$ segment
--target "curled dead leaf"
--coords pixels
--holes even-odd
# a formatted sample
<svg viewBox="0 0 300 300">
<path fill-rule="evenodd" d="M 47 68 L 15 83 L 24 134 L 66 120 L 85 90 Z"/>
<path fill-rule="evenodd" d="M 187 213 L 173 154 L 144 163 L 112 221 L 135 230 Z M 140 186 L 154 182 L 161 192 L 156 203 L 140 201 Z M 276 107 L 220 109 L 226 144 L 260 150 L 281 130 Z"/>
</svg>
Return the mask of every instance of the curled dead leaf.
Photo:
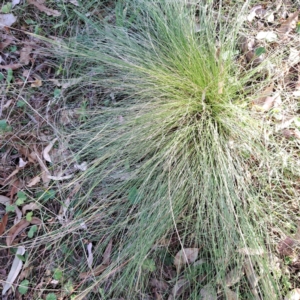
<svg viewBox="0 0 300 300">
<path fill-rule="evenodd" d="M 91 242 L 87 245 L 88 256 L 87 259 L 87 264 L 89 268 L 91 268 L 93 263 L 93 259 L 92 246 L 93 246 Z"/>
<path fill-rule="evenodd" d="M 180 269 L 183 265 L 195 262 L 198 256 L 199 250 L 199 248 L 184 248 L 177 253 L 174 259 L 174 264 L 176 267 L 177 271 L 180 270 Z"/>
<path fill-rule="evenodd" d="M 225 283 L 227 287 L 230 287 L 234 285 L 240 281 L 244 274 L 244 273 L 243 269 L 239 268 L 235 268 L 230 271 L 230 272 L 226 274 L 225 279 Z"/>
<path fill-rule="evenodd" d="M 296 28 L 299 14 L 299 10 L 297 10 L 297 11 L 290 15 L 288 19 L 287 19 L 283 22 L 278 30 L 278 34 L 281 39 L 284 40 L 288 38 L 288 34 L 294 29 Z"/>
<path fill-rule="evenodd" d="M 38 210 L 40 209 L 40 205 L 36 204 L 38 203 L 32 202 L 28 204 L 23 206 L 22 209 L 22 214 L 25 216 L 27 210 L 33 211 L 34 210 Z"/>
<path fill-rule="evenodd" d="M 18 223 L 16 224 L 10 229 L 6 238 L 6 242 L 7 246 L 11 246 L 13 241 L 20 232 L 24 230 L 24 229 L 30 225 L 30 222 L 27 221 L 23 219 Z"/>
<path fill-rule="evenodd" d="M 20 62 L 21 64 L 28 65 L 30 61 L 30 55 L 32 51 L 33 50 L 31 46 L 27 46 L 23 47 L 20 51 Z"/>
<path fill-rule="evenodd" d="M 43 156 L 45 160 L 51 163 L 52 161 L 50 157 L 49 153 L 57 140 L 57 138 L 56 138 L 52 140 L 46 147 L 43 152 Z"/>
<path fill-rule="evenodd" d="M 168 300 L 178 299 L 178 298 L 185 290 L 188 286 L 189 285 L 189 281 L 186 279 L 182 278 L 177 281 L 172 289 L 172 291 L 168 298 Z"/>
</svg>

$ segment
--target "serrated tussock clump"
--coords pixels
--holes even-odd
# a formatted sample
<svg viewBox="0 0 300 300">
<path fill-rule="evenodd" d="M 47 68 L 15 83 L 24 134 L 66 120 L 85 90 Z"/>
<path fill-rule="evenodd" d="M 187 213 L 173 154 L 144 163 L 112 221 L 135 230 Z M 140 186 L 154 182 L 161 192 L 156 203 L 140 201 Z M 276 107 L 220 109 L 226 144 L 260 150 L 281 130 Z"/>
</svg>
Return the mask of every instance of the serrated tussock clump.
<svg viewBox="0 0 300 300">
<path fill-rule="evenodd" d="M 183 277 L 188 283 L 180 296 L 184 299 L 199 299 L 209 288 L 225 300 L 228 286 L 239 295 L 239 299 L 248 299 L 249 295 L 266 299 L 277 299 L 277 284 L 269 269 L 268 254 L 247 256 L 241 249 L 264 249 L 268 242 L 264 223 L 259 221 L 266 208 L 261 199 L 262 182 L 256 180 L 252 172 L 267 165 L 270 158 L 263 136 L 263 125 L 248 109 L 249 88 L 245 93 L 244 88 L 256 71 L 246 72 L 240 68 L 237 62 L 239 24 L 232 15 L 228 22 L 222 16 L 220 10 L 210 5 L 188 5 L 183 1 L 135 1 L 125 4 L 122 26 L 101 22 L 90 29 L 90 34 L 77 37 L 75 44 L 68 49 L 68 54 L 79 62 L 84 61 L 86 65 L 81 68 L 91 86 L 99 86 L 104 91 L 99 110 L 73 132 L 71 142 L 78 155 L 78 160 L 88 162 L 90 168 L 77 178 L 82 187 L 82 193 L 74 208 L 81 207 L 80 221 L 85 220 L 88 227 L 101 243 L 97 250 L 101 256 L 108 242 L 113 240 L 110 264 L 82 293 L 96 293 L 93 287 L 97 285 L 104 289 L 108 298 L 142 299 L 152 293 L 149 283 L 151 278 L 165 278 L 163 272 L 168 256 L 173 257 L 181 248 L 199 248 L 199 258 L 201 264 L 182 267 L 170 282 L 170 288 Z M 244 270 L 246 264 L 252 271 L 252 276 L 259 278 L 256 282 L 243 275 L 231 287 L 226 276 L 233 269 Z"/>
</svg>

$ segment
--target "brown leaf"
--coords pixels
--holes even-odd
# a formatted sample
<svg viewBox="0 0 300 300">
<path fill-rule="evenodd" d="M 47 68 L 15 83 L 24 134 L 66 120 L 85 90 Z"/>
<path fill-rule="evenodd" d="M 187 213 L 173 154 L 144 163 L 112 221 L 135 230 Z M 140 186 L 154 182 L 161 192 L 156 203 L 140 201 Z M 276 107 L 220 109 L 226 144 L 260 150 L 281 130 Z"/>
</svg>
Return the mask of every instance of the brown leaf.
<svg viewBox="0 0 300 300">
<path fill-rule="evenodd" d="M 199 251 L 199 248 L 184 248 L 177 253 L 174 259 L 174 265 L 175 265 L 177 270 L 178 270 L 185 264 L 193 263 L 197 259 Z"/>
<path fill-rule="evenodd" d="M 178 280 L 172 289 L 172 291 L 168 298 L 168 300 L 178 299 L 178 298 L 184 291 L 188 286 L 189 282 L 187 279 L 186 279 L 183 278 Z"/>
<path fill-rule="evenodd" d="M 164 291 L 168 290 L 168 285 L 165 281 L 156 279 L 157 278 L 152 278 L 150 281 L 150 285 L 154 288 L 156 289 L 154 290 L 161 292 L 166 292 Z"/>
<path fill-rule="evenodd" d="M 24 217 L 25 215 L 27 210 L 38 210 L 40 209 L 40 205 L 36 204 L 38 203 L 32 202 L 28 204 L 23 206 L 22 209 L 22 213 Z"/>
<path fill-rule="evenodd" d="M 38 79 L 36 79 L 32 82 L 31 83 L 31 87 L 38 88 L 36 87 L 41 87 L 42 85 L 42 80 L 37 78 Z"/>
<path fill-rule="evenodd" d="M 296 28 L 298 19 L 299 11 L 300 10 L 298 10 L 291 15 L 290 15 L 288 19 L 287 19 L 283 22 L 278 30 L 278 34 L 281 39 L 285 40 L 288 36 L 288 35 L 292 30 Z"/>
<path fill-rule="evenodd" d="M 230 271 L 230 272 L 226 274 L 225 279 L 225 283 L 227 287 L 230 287 L 234 285 L 240 281 L 244 274 L 244 271 L 240 268 L 235 268 Z"/>
<path fill-rule="evenodd" d="M 27 221 L 23 219 L 20 222 L 15 225 L 10 229 L 6 238 L 6 242 L 7 246 L 11 246 L 13 241 L 20 232 L 24 230 L 24 229 L 30 225 L 30 222 Z"/>
<path fill-rule="evenodd" d="M 256 288 L 258 284 L 259 279 L 258 278 L 254 270 L 253 265 L 250 259 L 248 258 L 247 258 L 244 263 L 244 269 L 246 276 L 248 280 L 248 282 L 252 290 L 252 292 L 256 291 Z"/>
<path fill-rule="evenodd" d="M 225 291 L 226 299 L 229 300 L 239 300 L 238 294 L 231 290 L 232 289 L 226 288 Z"/>
<path fill-rule="evenodd" d="M 40 182 L 41 178 L 39 175 L 37 176 L 36 176 L 30 180 L 30 181 L 27 185 L 27 187 L 31 187 L 35 185 Z"/>
<path fill-rule="evenodd" d="M 32 47 L 30 46 L 27 46 L 23 47 L 20 51 L 20 63 L 25 64 L 23 65 L 28 65 L 30 61 L 30 55 L 32 51 Z"/>
<path fill-rule="evenodd" d="M 200 295 L 202 296 L 201 300 L 216 300 L 217 298 L 217 294 L 214 288 L 209 284 L 205 285 L 200 291 Z"/>
<path fill-rule="evenodd" d="M 289 237 L 288 237 L 279 243 L 278 247 L 278 251 L 280 255 L 285 256 L 289 256 L 293 255 L 293 249 L 295 248 L 296 242 L 295 240 Z"/>
<path fill-rule="evenodd" d="M 0 195 L 0 204 L 7 205 L 10 203 L 10 198 L 9 198 L 5 196 Z"/>
<path fill-rule="evenodd" d="M 35 225 L 41 225 L 42 223 L 42 222 L 39 218 L 35 217 L 32 217 L 31 222 L 30 220 L 30 224 Z"/>
<path fill-rule="evenodd" d="M 57 140 L 57 138 L 56 138 L 50 142 L 44 150 L 43 152 L 43 156 L 45 160 L 51 163 L 52 161 L 50 157 L 49 153 Z"/>
<path fill-rule="evenodd" d="M 42 12 L 43 12 L 50 16 L 59 16 L 62 14 L 59 11 L 47 8 L 43 3 L 46 1 L 38 1 L 40 2 L 33 0 L 27 0 L 29 5 L 30 4 L 33 5 Z"/>
<path fill-rule="evenodd" d="M 0 51 L 2 51 L 6 48 L 14 41 L 14 37 L 8 35 L 4 35 L 6 36 L 1 37 L 3 41 L 0 43 Z"/>
<path fill-rule="evenodd" d="M 83 272 L 79 274 L 79 278 L 81 279 L 85 279 L 91 276 L 97 276 L 101 274 L 107 267 L 107 265 L 101 265 L 97 266 L 94 270 L 93 268 L 93 271 Z"/>
<path fill-rule="evenodd" d="M 277 102 L 277 107 L 281 102 L 280 94 L 277 92 L 278 93 L 273 93 L 274 84 L 272 84 L 264 90 L 259 98 L 255 99 L 252 103 L 253 104 L 253 108 L 258 111 L 266 111 L 270 110 Z"/>
<path fill-rule="evenodd" d="M 23 65 L 18 63 L 18 64 L 2 65 L 0 65 L 0 69 L 1 69 L 10 70 L 8 69 L 15 70 L 21 68 Z"/>
<path fill-rule="evenodd" d="M 2 218 L 2 219 L 0 223 L 0 237 L 5 231 L 8 220 L 8 214 L 6 213 Z"/>
<path fill-rule="evenodd" d="M 107 265 L 111 264 L 110 263 L 110 259 L 112 248 L 112 240 L 110 240 L 107 246 L 103 255 L 103 259 L 102 264 Z"/>
</svg>

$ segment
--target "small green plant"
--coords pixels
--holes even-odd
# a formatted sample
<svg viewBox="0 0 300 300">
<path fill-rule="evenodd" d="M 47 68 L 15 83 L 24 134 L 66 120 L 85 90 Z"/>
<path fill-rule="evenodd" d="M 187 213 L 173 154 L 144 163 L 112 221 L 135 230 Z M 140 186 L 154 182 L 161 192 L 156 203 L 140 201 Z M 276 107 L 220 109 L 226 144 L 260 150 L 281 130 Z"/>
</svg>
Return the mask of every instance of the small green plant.
<svg viewBox="0 0 300 300">
<path fill-rule="evenodd" d="M 7 14 L 11 11 L 12 7 L 12 4 L 10 3 L 6 3 L 8 4 L 3 5 L 1 9 L 1 12 L 5 14 Z"/>
<path fill-rule="evenodd" d="M 18 290 L 21 295 L 25 295 L 28 291 L 29 287 L 29 280 L 26 279 L 22 281 L 18 287 Z"/>
<path fill-rule="evenodd" d="M 55 294 L 53 293 L 49 293 L 48 295 L 47 293 L 46 300 L 57 300 L 57 298 Z"/>
<path fill-rule="evenodd" d="M 34 235 L 37 231 L 38 230 L 37 225 L 33 225 L 32 227 L 31 225 L 29 232 L 28 231 L 28 236 L 29 238 L 33 238 Z"/>
<path fill-rule="evenodd" d="M 56 280 L 60 280 L 62 278 L 63 274 L 62 270 L 58 269 L 55 269 L 53 276 L 54 279 Z"/>
<path fill-rule="evenodd" d="M 273 276 L 266 253 L 269 249 L 270 237 L 266 229 L 278 221 L 284 223 L 288 218 L 273 212 L 266 194 L 271 194 L 273 208 L 282 207 L 286 194 L 275 187 L 284 187 L 286 168 L 296 175 L 298 171 L 289 166 L 297 165 L 293 157 L 270 136 L 267 142 L 262 133 L 272 130 L 259 114 L 249 108 L 269 82 L 260 82 L 262 65 L 249 70 L 239 65 L 239 17 L 234 15 L 222 18 L 222 2 L 207 1 L 196 5 L 182 1 L 126 0 L 118 1 L 115 10 L 116 22 L 105 20 L 93 25 L 92 21 L 83 16 L 90 34 L 79 35 L 60 51 L 78 66 L 82 65 L 82 76 L 88 84 L 101 87 L 100 108 L 91 115 L 87 114 L 87 103 L 81 94 L 80 125 L 68 133 L 77 160 L 90 162 L 88 170 L 74 179 L 74 185 L 80 184 L 82 189 L 76 199 L 73 223 L 74 232 L 89 222 L 99 240 L 106 241 L 108 236 L 113 240 L 110 264 L 89 287 L 82 287 L 80 297 L 88 297 L 89 293 L 107 282 L 107 278 L 114 274 L 111 286 L 105 291 L 108 298 L 130 297 L 136 299 L 149 292 L 149 271 L 158 277 L 163 275 L 156 270 L 156 262 L 176 268 L 155 250 L 166 236 L 175 244 L 177 250 L 190 247 L 199 248 L 199 261 L 205 262 L 197 269 L 187 264 L 177 271 L 181 278 L 189 278 L 188 299 L 198 299 L 206 287 L 225 299 L 228 288 L 228 275 L 232 269 L 244 269 L 247 260 L 259 279 L 254 290 L 247 274 L 234 284 L 242 299 L 254 298 L 256 291 L 260 298 L 280 299 L 280 281 Z M 61 240 L 60 249 L 69 260 L 72 247 L 66 240 L 71 230 L 67 225 L 54 237 Z M 263 46 L 255 50 L 255 56 L 269 55 Z M 174 253 L 174 244 L 164 243 L 166 253 Z M 91 215 L 100 216 L 101 222 L 91 222 Z M 289 158 L 283 169 L 283 160 L 276 153 Z M 261 249 L 263 254 L 247 255 Z M 101 244 L 101 260 L 105 250 Z M 298 194 L 288 196 L 291 201 Z M 195 30 L 196 22 L 201 30 Z M 198 269 L 203 277 L 198 278 Z M 110 105 L 112 97 L 115 105 Z"/>
</svg>

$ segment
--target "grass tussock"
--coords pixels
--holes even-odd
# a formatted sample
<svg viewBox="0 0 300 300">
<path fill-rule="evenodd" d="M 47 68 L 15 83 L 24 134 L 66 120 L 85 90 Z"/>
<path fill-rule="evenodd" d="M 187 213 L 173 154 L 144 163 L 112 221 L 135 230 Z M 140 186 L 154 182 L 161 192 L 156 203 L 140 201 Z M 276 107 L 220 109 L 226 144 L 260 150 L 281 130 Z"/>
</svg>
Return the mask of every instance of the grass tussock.
<svg viewBox="0 0 300 300">
<path fill-rule="evenodd" d="M 136 1 L 125 2 L 122 18 L 113 24 L 102 22 L 89 29 L 89 35 L 78 36 L 75 43 L 70 46 L 67 53 L 82 70 L 82 77 L 91 86 L 99 86 L 104 90 L 98 108 L 86 122 L 72 129 L 70 142 L 79 162 L 88 162 L 89 168 L 73 182 L 81 185 L 81 193 L 72 201 L 73 221 L 65 228 L 68 238 L 61 232 L 56 233 L 56 241 L 67 242 L 84 221 L 88 229 L 83 238 L 96 241 L 94 267 L 101 264 L 102 256 L 109 242 L 113 241 L 110 263 L 102 273 L 84 282 L 79 298 L 89 294 L 89 300 L 104 292 L 106 298 L 144 299 L 152 293 L 149 282 L 153 278 L 166 280 L 165 269 L 172 268 L 172 257 L 183 248 L 199 248 L 199 263 L 183 266 L 169 280 L 170 289 L 165 296 L 172 295 L 171 289 L 181 278 L 188 282 L 180 295 L 173 295 L 174 299 L 199 299 L 208 291 L 226 300 L 229 286 L 241 299 L 276 299 L 280 294 L 276 277 L 273 273 L 269 255 L 270 240 L 266 228 L 275 225 L 279 215 L 269 210 L 269 206 L 280 208 L 285 197 L 292 199 L 296 194 L 280 195 L 280 186 L 296 176 L 291 168 L 294 157 L 286 157 L 286 166 L 275 153 L 286 150 L 264 134 L 268 128 L 248 107 L 256 87 L 244 89 L 248 82 L 255 82 L 259 68 L 246 71 L 237 64 L 239 23 L 233 15 L 228 22 L 221 15 L 221 10 L 209 4 L 189 5 L 184 1 Z M 228 284 L 228 274 L 234 269 L 240 274 L 235 284 Z M 245 255 L 245 249 L 252 251 L 264 250 L 260 255 Z M 270 194 L 272 205 L 266 202 Z M 82 271 L 89 270 L 83 263 Z"/>
</svg>

